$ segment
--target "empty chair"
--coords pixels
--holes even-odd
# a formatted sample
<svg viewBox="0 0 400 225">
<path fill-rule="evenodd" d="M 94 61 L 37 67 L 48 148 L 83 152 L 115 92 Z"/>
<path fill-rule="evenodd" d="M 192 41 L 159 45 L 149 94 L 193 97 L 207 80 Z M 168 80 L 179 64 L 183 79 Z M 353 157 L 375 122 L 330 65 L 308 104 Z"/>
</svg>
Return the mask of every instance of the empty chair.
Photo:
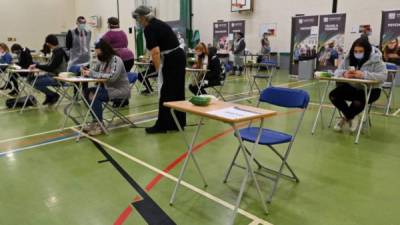
<svg viewBox="0 0 400 225">
<path fill-rule="evenodd" d="M 294 142 L 304 117 L 305 112 L 308 106 L 309 100 L 309 94 L 303 90 L 275 87 L 270 86 L 263 91 L 259 99 L 258 106 L 262 103 L 266 103 L 277 106 L 287 108 L 294 108 L 301 109 L 301 112 L 293 133 L 287 133 L 266 128 L 262 128 L 261 136 L 259 141 L 259 145 L 265 146 L 277 155 L 281 161 L 281 163 L 278 169 L 272 169 L 262 165 L 256 158 L 254 161 L 260 170 L 264 170 L 273 176 L 267 176 L 258 172 L 256 173 L 273 180 L 273 186 L 269 196 L 268 201 L 270 203 L 279 181 L 280 177 L 285 177 L 295 181 L 296 183 L 300 181 L 290 166 L 287 161 Z M 241 129 L 239 132 L 241 139 L 245 142 L 255 143 L 259 132 L 260 127 L 252 127 L 251 124 L 247 128 Z M 240 148 L 240 144 L 228 169 L 224 181 L 226 182 L 230 174 L 233 167 L 234 166 L 242 167 L 236 163 L 238 155 L 241 149 Z M 288 144 L 286 149 L 282 154 L 273 146 L 282 144 Z M 283 174 L 283 169 L 286 167 L 290 173 L 290 175 Z M 250 154 L 249 150 L 245 149 L 249 155 Z"/>
</svg>

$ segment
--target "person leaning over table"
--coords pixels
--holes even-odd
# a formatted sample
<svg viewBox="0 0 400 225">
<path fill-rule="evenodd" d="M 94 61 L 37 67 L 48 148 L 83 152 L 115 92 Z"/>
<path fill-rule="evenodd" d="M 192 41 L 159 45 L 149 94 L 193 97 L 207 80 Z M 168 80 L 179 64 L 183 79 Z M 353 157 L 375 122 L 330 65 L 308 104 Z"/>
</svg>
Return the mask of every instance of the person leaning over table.
<svg viewBox="0 0 400 225">
<path fill-rule="evenodd" d="M 103 120 L 103 102 L 107 102 L 111 100 L 120 99 L 130 99 L 130 90 L 128 78 L 124 63 L 111 46 L 104 40 L 101 39 L 95 46 L 95 50 L 98 60 L 98 62 L 93 69 L 89 69 L 83 68 L 82 71 L 83 76 L 88 77 L 102 79 L 106 79 L 105 84 L 96 84 L 101 85 L 96 97 L 94 97 L 97 87 L 92 87 L 88 89 L 87 98 L 89 103 L 93 102 L 92 109 L 101 123 Z M 93 119 L 93 123 L 83 129 L 84 131 L 93 136 L 101 134 L 103 132 L 94 115 L 92 113 Z"/>
<path fill-rule="evenodd" d="M 10 65 L 12 62 L 12 55 L 10 54 L 8 46 L 4 43 L 0 43 L 0 64 L 5 64 Z M 0 87 L 1 90 L 9 89 L 13 89 L 9 81 L 8 84 L 3 86 L 4 87 Z M 5 71 L 7 67 L 8 66 L 0 66 L 1 71 Z M 2 75 L 1 73 L 0 75 Z"/>
<path fill-rule="evenodd" d="M 367 38 L 359 38 L 353 43 L 348 55 L 335 72 L 335 77 L 341 77 L 353 79 L 378 80 L 384 82 L 387 77 L 387 71 L 383 61 L 381 52 L 376 48 L 371 46 Z M 349 125 L 352 132 L 356 131 L 359 124 L 359 120 L 357 117 L 364 109 L 366 103 L 365 100 L 365 95 L 363 87 L 359 84 L 339 83 L 335 89 L 330 92 L 329 97 L 334 106 L 339 109 L 343 116 L 343 117 L 339 119 L 333 129 L 341 132 L 345 124 Z M 368 104 L 372 103 L 379 99 L 381 92 L 381 85 L 374 85 L 371 90 L 371 94 Z M 349 105 L 347 104 L 347 100 L 352 103 Z"/>
<path fill-rule="evenodd" d="M 208 59 L 209 61 L 208 53 L 208 49 L 205 43 L 201 42 L 196 46 L 194 50 L 195 52 L 195 56 L 196 60 L 194 65 L 193 66 L 194 69 L 202 69 L 206 70 L 208 66 Z M 197 80 L 192 80 L 192 82 L 189 86 L 189 90 L 195 95 L 197 95 L 198 91 L 198 89 L 197 85 L 202 79 L 203 73 L 199 73 L 194 79 L 196 79 Z"/>
<path fill-rule="evenodd" d="M 26 48 L 22 48 L 22 46 L 18 44 L 13 44 L 11 47 L 11 51 L 12 53 L 17 55 L 17 60 L 16 64 L 22 68 L 23 69 L 27 69 L 33 62 L 31 53 L 29 49 L 25 47 Z M 19 92 L 19 88 L 17 79 L 18 77 L 14 74 L 10 75 L 10 80 L 13 84 L 13 90 L 8 94 L 13 96 L 18 94 Z M 21 76 L 25 77 L 29 75 L 29 73 L 17 73 Z"/>
<path fill-rule="evenodd" d="M 159 102 L 159 109 L 157 121 L 153 127 L 146 128 L 147 134 L 164 133 L 168 131 L 177 131 L 178 128 L 173 119 L 170 109 L 164 106 L 164 102 L 185 100 L 185 77 L 186 59 L 185 52 L 180 48 L 178 39 L 170 26 L 164 22 L 156 18 L 148 7 L 144 6 L 140 6 L 132 13 L 132 17 L 137 21 L 137 28 L 143 29 L 146 41 L 146 46 L 151 53 L 152 60 L 158 74 Z M 176 112 L 176 116 L 179 123 L 182 128 L 186 125 L 186 114 L 182 112 Z"/>
<path fill-rule="evenodd" d="M 58 86 L 59 84 L 53 77 L 58 75 L 59 73 L 67 71 L 67 64 L 69 59 L 66 53 L 60 45 L 56 36 L 51 34 L 46 37 L 45 42 L 46 46 L 50 48 L 52 55 L 48 63 L 46 64 L 34 64 L 30 65 L 28 69 L 32 70 L 37 68 L 43 71 L 47 72 L 47 74 L 38 76 L 35 85 L 34 83 L 34 88 L 38 90 L 46 95 L 45 102 L 44 100 L 43 105 L 51 105 L 55 104 L 58 100 L 60 96 L 55 92 L 47 88 L 53 86 Z M 34 80 L 34 77 L 30 77 L 28 81 L 32 84 Z"/>
<path fill-rule="evenodd" d="M 200 88 L 201 94 L 207 94 L 206 89 L 205 91 L 206 88 L 221 85 L 221 81 L 222 79 L 221 75 L 222 73 L 222 69 L 220 60 L 217 55 L 217 48 L 211 46 L 208 50 L 208 63 L 207 67 L 208 71 L 205 76 L 203 85 L 202 83 Z M 192 93 L 196 95 L 198 92 L 198 87 L 196 86 L 189 86 Z"/>
</svg>

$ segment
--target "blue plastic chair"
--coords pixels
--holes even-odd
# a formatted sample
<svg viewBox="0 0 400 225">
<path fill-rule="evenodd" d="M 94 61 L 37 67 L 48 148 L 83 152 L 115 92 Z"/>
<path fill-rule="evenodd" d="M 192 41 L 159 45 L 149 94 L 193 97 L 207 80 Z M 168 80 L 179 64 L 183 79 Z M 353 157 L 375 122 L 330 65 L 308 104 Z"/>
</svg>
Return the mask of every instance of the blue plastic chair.
<svg viewBox="0 0 400 225">
<path fill-rule="evenodd" d="M 308 106 L 310 98 L 307 92 L 299 89 L 295 89 L 276 87 L 270 86 L 261 93 L 257 107 L 262 103 L 267 103 L 271 105 L 287 108 L 294 108 L 302 110 L 301 114 L 294 132 L 291 134 L 265 128 L 262 128 L 262 132 L 259 141 L 259 145 L 267 146 L 270 149 L 279 157 L 282 162 L 278 170 L 273 170 L 262 165 L 258 160 L 254 159 L 255 162 L 259 169 L 263 169 L 274 175 L 273 177 L 258 173 L 259 174 L 270 179 L 274 182 L 273 187 L 268 200 L 269 204 L 271 201 L 279 180 L 282 176 L 298 182 L 300 181 L 287 162 L 288 157 L 294 142 L 296 136 L 299 130 L 304 117 L 305 112 Z M 255 143 L 259 132 L 260 127 L 252 127 L 251 124 L 247 128 L 241 129 L 239 132 L 242 140 L 246 142 Z M 224 182 L 226 182 L 234 165 L 243 168 L 236 163 L 237 158 L 240 151 L 240 144 L 227 171 Z M 286 150 L 282 155 L 274 146 L 280 144 L 289 144 Z M 291 175 L 282 174 L 285 166 L 288 169 Z M 250 155 L 249 149 L 244 150 Z"/>
<path fill-rule="evenodd" d="M 253 77 L 253 81 L 250 85 L 250 90 L 252 91 L 254 86 L 256 87 L 260 94 L 261 92 L 261 90 L 258 84 L 257 83 L 257 79 L 261 79 L 266 80 L 268 86 L 271 86 L 272 84 L 272 79 L 276 72 L 277 66 L 278 66 L 276 62 L 272 60 L 268 59 L 264 59 L 264 60 L 257 64 L 257 71 L 255 75 Z M 265 69 L 265 72 L 261 73 L 261 69 Z"/>
</svg>

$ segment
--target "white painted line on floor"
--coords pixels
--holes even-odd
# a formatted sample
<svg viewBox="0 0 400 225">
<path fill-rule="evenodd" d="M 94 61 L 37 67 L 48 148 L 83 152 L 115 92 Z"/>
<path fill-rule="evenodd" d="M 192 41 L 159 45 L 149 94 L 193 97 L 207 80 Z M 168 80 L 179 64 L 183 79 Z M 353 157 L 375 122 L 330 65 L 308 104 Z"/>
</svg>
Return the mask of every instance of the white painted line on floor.
<svg viewBox="0 0 400 225">
<path fill-rule="evenodd" d="M 156 173 L 161 175 L 177 183 L 178 178 L 155 167 L 147 163 L 116 148 L 108 144 L 86 134 L 81 135 L 89 139 L 94 141 L 99 144 L 114 152 L 131 160 L 151 170 Z M 233 205 L 217 197 L 186 182 L 182 181 L 182 185 L 191 190 L 231 210 L 235 209 Z M 240 209 L 239 208 L 238 213 L 252 220 L 252 221 L 256 221 L 260 224 L 265 225 L 272 225 L 272 224 L 244 210 Z M 75 131 L 80 132 L 74 128 L 71 129 Z"/>
<path fill-rule="evenodd" d="M 11 154 L 15 153 L 32 149 L 39 147 L 45 146 L 48 145 L 53 144 L 70 140 L 75 139 L 76 139 L 76 136 L 72 136 L 72 137 L 63 138 L 58 140 L 47 142 L 35 145 L 27 146 L 29 147 L 24 147 L 7 151 L 3 152 L 0 152 L 0 157 Z"/>
</svg>

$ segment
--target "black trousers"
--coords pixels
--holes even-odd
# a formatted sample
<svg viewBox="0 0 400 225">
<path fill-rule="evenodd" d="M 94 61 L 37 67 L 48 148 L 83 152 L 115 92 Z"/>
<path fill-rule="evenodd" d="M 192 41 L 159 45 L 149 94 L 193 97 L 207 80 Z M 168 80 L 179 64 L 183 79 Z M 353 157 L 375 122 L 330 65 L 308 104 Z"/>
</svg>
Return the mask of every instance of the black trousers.
<svg viewBox="0 0 400 225">
<path fill-rule="evenodd" d="M 160 94 L 159 107 L 158 118 L 155 126 L 161 129 L 170 130 L 176 130 L 177 128 L 169 108 L 163 106 L 164 102 L 185 100 L 185 76 L 186 58 L 185 54 L 183 50 L 179 48 L 171 53 L 164 57 L 163 74 L 163 84 L 161 88 Z M 177 119 L 182 127 L 186 126 L 186 114 L 182 112 L 176 112 Z"/>
<path fill-rule="evenodd" d="M 365 94 L 363 89 L 358 89 L 348 84 L 339 84 L 336 88 L 330 92 L 329 97 L 333 105 L 342 112 L 346 119 L 350 120 L 352 119 L 363 111 L 366 103 L 365 100 Z M 381 93 L 381 89 L 377 88 L 371 90 L 371 95 L 369 101 L 369 105 L 379 99 Z M 352 104 L 348 105 L 347 101 L 350 101 Z"/>
<path fill-rule="evenodd" d="M 134 59 L 130 59 L 130 60 L 123 61 L 126 72 L 130 72 L 132 68 L 134 65 Z"/>
</svg>

